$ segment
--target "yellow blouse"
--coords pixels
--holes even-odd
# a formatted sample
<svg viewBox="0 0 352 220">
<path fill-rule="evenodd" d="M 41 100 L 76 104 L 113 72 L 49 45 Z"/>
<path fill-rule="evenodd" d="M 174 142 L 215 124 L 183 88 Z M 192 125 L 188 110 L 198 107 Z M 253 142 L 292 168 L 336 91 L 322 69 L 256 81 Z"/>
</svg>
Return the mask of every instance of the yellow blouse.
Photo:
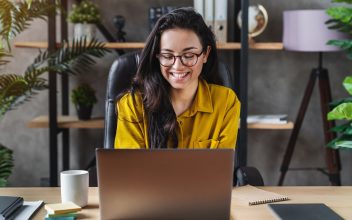
<svg viewBox="0 0 352 220">
<path fill-rule="evenodd" d="M 240 109 L 240 102 L 234 92 L 230 89 L 219 85 L 209 84 L 204 80 L 199 80 L 198 90 L 195 98 L 190 108 L 177 117 L 178 127 L 177 132 L 178 144 L 178 148 L 235 148 L 239 123 Z M 134 102 L 132 94 L 127 93 L 118 101 L 117 106 L 118 115 L 117 128 L 115 140 L 115 148 L 149 148 L 147 130 L 147 118 L 144 114 L 144 110 L 141 95 L 136 93 Z"/>
</svg>

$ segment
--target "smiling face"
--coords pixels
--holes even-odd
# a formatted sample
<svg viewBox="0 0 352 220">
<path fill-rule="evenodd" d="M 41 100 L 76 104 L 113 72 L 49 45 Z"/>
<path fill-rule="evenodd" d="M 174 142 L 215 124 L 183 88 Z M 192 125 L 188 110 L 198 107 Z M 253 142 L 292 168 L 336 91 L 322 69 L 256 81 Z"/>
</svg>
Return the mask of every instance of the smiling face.
<svg viewBox="0 0 352 220">
<path fill-rule="evenodd" d="M 193 31 L 186 29 L 176 28 L 164 31 L 161 36 L 160 43 L 160 55 L 165 59 L 173 60 L 173 56 L 177 56 L 175 61 L 172 65 L 167 67 L 160 64 L 161 72 L 163 76 L 170 84 L 172 89 L 176 90 L 180 90 L 192 92 L 196 90 L 198 85 L 199 76 L 201 73 L 203 65 L 207 60 L 210 50 L 208 47 L 205 53 L 200 40 L 197 35 Z M 189 65 L 193 64 L 192 59 L 197 59 L 197 62 L 192 66 Z"/>
</svg>

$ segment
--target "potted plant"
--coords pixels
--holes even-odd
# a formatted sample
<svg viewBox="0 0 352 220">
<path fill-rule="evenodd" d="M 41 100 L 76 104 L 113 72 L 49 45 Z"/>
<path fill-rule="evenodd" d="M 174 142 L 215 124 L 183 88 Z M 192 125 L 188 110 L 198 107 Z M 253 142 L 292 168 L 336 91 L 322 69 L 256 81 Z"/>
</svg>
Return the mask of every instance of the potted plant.
<svg viewBox="0 0 352 220">
<path fill-rule="evenodd" d="M 340 135 L 329 143 L 328 146 L 335 149 L 344 148 L 348 148 L 352 149 L 352 97 L 346 97 L 348 98 L 343 98 L 335 101 L 330 104 L 334 107 L 328 114 L 328 120 L 342 120 L 345 122 L 340 125 L 334 127 L 332 131 L 337 133 Z M 352 76 L 347 76 L 342 83 L 344 87 L 351 96 L 352 94 Z"/>
<path fill-rule="evenodd" d="M 87 42 L 85 38 L 71 41 L 70 43 L 63 41 L 61 45 L 55 52 L 41 51 L 32 64 L 28 66 L 23 74 L 9 73 L 4 73 L 0 72 L 0 121 L 7 112 L 16 108 L 23 103 L 27 101 L 38 92 L 47 88 L 47 80 L 43 75 L 50 71 L 73 74 L 80 72 L 82 66 L 90 65 L 95 63 L 94 58 L 99 58 L 104 56 L 108 51 L 103 44 L 95 40 Z M 33 1 L 31 0 L 16 2 L 9 0 L 0 0 L 0 67 L 10 62 L 11 54 L 11 40 L 24 30 L 29 27 L 29 22 L 36 18 L 45 19 L 50 10 L 57 10 L 60 6 L 47 1 Z M 14 166 L 13 161 L 12 151 L 4 146 L 0 142 L 0 186 L 5 186 Z"/>
<path fill-rule="evenodd" d="M 335 149 L 344 148 L 352 148 L 352 97 L 347 97 L 335 101 L 331 103 L 333 109 L 327 114 L 328 120 L 342 120 L 340 125 L 334 127 L 332 131 L 337 133 L 339 136 L 329 143 L 328 146 Z M 338 6 L 327 9 L 327 13 L 331 18 L 327 23 L 330 29 L 336 29 L 349 35 L 352 35 L 352 25 L 351 21 L 352 15 L 352 8 L 344 6 Z M 328 44 L 337 46 L 341 48 L 346 51 L 348 59 L 352 59 L 352 39 L 347 39 L 345 40 L 330 40 Z M 352 94 L 352 76 L 347 76 L 342 83 L 344 87 L 351 96 Z M 333 0 L 333 2 L 340 3 L 344 3 L 351 4 L 352 2 L 351 0 Z"/>
<path fill-rule="evenodd" d="M 95 24 L 99 23 L 100 21 L 100 14 L 97 5 L 95 5 L 92 1 L 88 0 L 82 0 L 78 5 L 74 4 L 68 18 L 70 22 L 74 24 L 74 38 L 80 38 L 84 36 L 89 40 L 94 39 L 96 34 L 96 28 Z"/>
<path fill-rule="evenodd" d="M 96 94 L 95 96 L 95 91 L 92 87 L 87 84 L 84 84 L 80 85 L 76 88 L 72 90 L 71 98 L 73 103 L 75 106 L 79 120 L 89 120 L 91 117 L 92 110 L 94 105 L 97 101 Z"/>
</svg>

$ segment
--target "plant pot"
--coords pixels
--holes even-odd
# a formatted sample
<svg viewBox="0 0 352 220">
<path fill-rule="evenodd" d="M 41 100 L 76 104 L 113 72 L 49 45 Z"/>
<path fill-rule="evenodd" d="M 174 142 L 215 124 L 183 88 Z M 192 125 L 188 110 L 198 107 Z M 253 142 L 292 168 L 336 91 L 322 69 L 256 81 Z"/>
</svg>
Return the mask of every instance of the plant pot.
<svg viewBox="0 0 352 220">
<path fill-rule="evenodd" d="M 93 106 L 76 105 L 76 109 L 78 118 L 80 120 L 89 120 L 91 117 Z"/>
<path fill-rule="evenodd" d="M 94 24 L 80 23 L 78 23 L 74 25 L 74 37 L 75 39 L 79 39 L 83 37 L 86 37 L 87 41 L 89 41 L 96 37 L 96 25 Z"/>
</svg>

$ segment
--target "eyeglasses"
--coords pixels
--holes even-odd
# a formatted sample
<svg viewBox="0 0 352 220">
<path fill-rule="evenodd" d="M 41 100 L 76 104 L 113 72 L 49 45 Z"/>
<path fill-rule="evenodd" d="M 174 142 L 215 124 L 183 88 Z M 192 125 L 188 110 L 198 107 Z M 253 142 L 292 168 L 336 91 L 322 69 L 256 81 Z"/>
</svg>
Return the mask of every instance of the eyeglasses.
<svg viewBox="0 0 352 220">
<path fill-rule="evenodd" d="M 156 56 L 159 60 L 160 64 L 165 67 L 170 67 L 176 62 L 176 58 L 180 58 L 181 63 L 185 66 L 190 67 L 194 66 L 197 62 L 198 61 L 198 57 L 202 55 L 203 51 L 198 54 L 189 52 L 188 52 L 178 56 L 174 56 L 173 54 L 169 53 L 165 53 L 157 54 Z"/>
</svg>

